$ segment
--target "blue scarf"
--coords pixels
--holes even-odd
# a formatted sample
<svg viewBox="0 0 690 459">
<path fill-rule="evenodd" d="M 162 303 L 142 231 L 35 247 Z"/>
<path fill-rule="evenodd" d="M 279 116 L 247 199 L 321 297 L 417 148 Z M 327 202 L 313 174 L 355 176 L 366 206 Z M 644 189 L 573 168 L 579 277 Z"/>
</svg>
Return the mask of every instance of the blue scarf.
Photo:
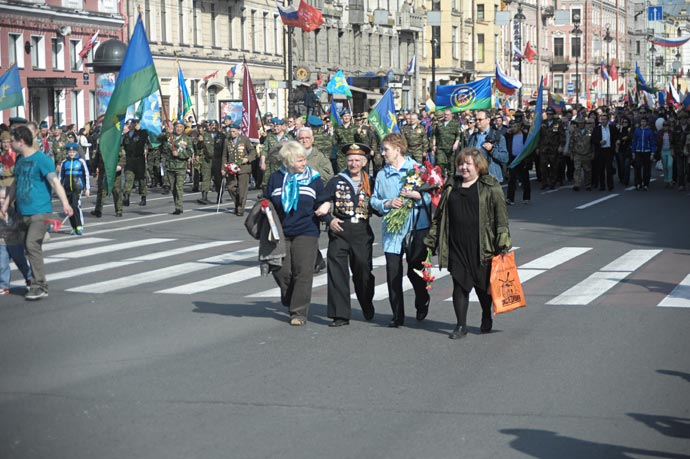
<svg viewBox="0 0 690 459">
<path fill-rule="evenodd" d="M 299 186 L 307 186 L 315 180 L 320 178 L 320 174 L 307 166 L 304 172 L 297 174 L 288 173 L 284 166 L 281 166 L 281 170 L 284 174 L 284 178 L 281 193 L 281 203 L 286 214 L 292 210 L 296 210 L 297 208 L 299 196 Z"/>
</svg>

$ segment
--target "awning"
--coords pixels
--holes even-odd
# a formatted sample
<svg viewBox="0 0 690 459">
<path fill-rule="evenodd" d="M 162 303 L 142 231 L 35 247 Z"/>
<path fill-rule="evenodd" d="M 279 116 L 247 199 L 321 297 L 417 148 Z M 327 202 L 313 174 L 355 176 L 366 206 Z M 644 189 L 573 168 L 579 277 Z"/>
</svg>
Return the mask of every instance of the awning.
<svg viewBox="0 0 690 459">
<path fill-rule="evenodd" d="M 46 78 L 27 78 L 27 86 L 30 88 L 73 88 L 77 86 L 77 80 L 74 78 L 52 78 L 48 77 Z"/>
</svg>

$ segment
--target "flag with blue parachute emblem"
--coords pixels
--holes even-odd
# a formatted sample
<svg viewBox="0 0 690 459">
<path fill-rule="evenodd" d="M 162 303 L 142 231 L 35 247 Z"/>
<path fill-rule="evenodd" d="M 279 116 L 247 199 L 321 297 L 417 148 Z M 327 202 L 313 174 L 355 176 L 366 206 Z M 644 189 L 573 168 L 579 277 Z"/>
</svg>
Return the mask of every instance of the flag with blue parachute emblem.
<svg viewBox="0 0 690 459">
<path fill-rule="evenodd" d="M 0 110 L 24 105 L 23 91 L 22 88 L 18 67 L 15 63 L 0 79 Z"/>
<path fill-rule="evenodd" d="M 329 94 L 342 94 L 348 97 L 348 98 L 352 98 L 352 93 L 349 87 L 345 78 L 342 70 L 339 70 L 331 77 L 327 85 L 326 90 Z"/>
<path fill-rule="evenodd" d="M 374 128 L 381 139 L 383 139 L 388 133 L 399 133 L 400 130 L 397 124 L 397 120 L 394 100 L 391 88 L 388 88 L 387 90 L 368 116 L 369 121 Z"/>
<path fill-rule="evenodd" d="M 178 85 L 179 89 L 178 108 L 178 114 L 177 119 L 183 121 L 186 114 L 192 110 L 192 101 L 188 91 L 186 85 L 182 70 L 180 65 L 178 61 Z"/>
<path fill-rule="evenodd" d="M 479 80 L 457 85 L 441 85 L 437 86 L 436 97 L 435 101 L 437 110 L 444 110 L 448 107 L 454 113 L 468 110 L 491 109 L 492 105 L 491 76 Z"/>
<path fill-rule="evenodd" d="M 161 107 L 159 93 L 155 92 L 141 101 L 137 110 L 137 118 L 140 120 L 141 128 L 146 130 L 148 133 L 151 145 L 154 149 L 160 145 L 159 135 L 160 137 L 162 130 Z"/>
<path fill-rule="evenodd" d="M 329 116 L 330 116 L 331 124 L 334 126 L 338 126 L 342 125 L 342 121 L 339 114 L 337 105 L 336 104 L 335 99 L 332 98 L 331 101 Z"/>
<path fill-rule="evenodd" d="M 526 139 L 522 153 L 517 157 L 513 161 L 508 167 L 512 169 L 519 165 L 523 160 L 533 153 L 536 149 L 539 141 L 542 122 L 543 100 L 543 77 L 541 77 L 536 104 L 535 107 L 533 120 Z"/>
</svg>

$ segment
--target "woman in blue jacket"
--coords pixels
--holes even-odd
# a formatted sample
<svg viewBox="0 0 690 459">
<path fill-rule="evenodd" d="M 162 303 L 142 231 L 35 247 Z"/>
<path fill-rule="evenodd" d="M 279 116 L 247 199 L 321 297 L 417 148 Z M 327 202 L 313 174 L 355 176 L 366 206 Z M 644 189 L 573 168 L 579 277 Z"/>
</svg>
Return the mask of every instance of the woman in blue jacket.
<svg viewBox="0 0 690 459">
<path fill-rule="evenodd" d="M 396 328 L 403 325 L 405 320 L 402 278 L 402 257 L 405 252 L 408 266 L 407 274 L 415 293 L 416 320 L 420 321 L 424 319 L 428 312 L 430 297 L 424 280 L 413 271 L 422 269 L 422 263 L 426 258 L 426 249 L 422 241 L 430 226 L 430 194 L 402 188 L 410 172 L 419 164 L 407 155 L 407 143 L 403 135 L 394 133 L 386 135 L 382 142 L 382 153 L 386 164 L 376 177 L 375 185 L 370 202 L 371 206 L 381 215 L 386 215 L 393 209 L 401 208 L 408 199 L 412 200 L 412 208 L 400 232 L 390 232 L 384 220 L 382 231 L 382 243 L 386 261 L 386 270 L 389 299 L 393 315 L 389 327 Z"/>
</svg>

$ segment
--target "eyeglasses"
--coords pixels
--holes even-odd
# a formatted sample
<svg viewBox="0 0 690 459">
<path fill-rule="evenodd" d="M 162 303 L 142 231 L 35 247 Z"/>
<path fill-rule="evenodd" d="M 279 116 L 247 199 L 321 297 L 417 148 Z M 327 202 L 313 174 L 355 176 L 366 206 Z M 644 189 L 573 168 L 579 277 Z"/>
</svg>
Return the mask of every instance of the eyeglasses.
<svg viewBox="0 0 690 459">
<path fill-rule="evenodd" d="M 486 120 L 489 118 L 476 118 L 476 121 L 481 121 Z"/>
</svg>

